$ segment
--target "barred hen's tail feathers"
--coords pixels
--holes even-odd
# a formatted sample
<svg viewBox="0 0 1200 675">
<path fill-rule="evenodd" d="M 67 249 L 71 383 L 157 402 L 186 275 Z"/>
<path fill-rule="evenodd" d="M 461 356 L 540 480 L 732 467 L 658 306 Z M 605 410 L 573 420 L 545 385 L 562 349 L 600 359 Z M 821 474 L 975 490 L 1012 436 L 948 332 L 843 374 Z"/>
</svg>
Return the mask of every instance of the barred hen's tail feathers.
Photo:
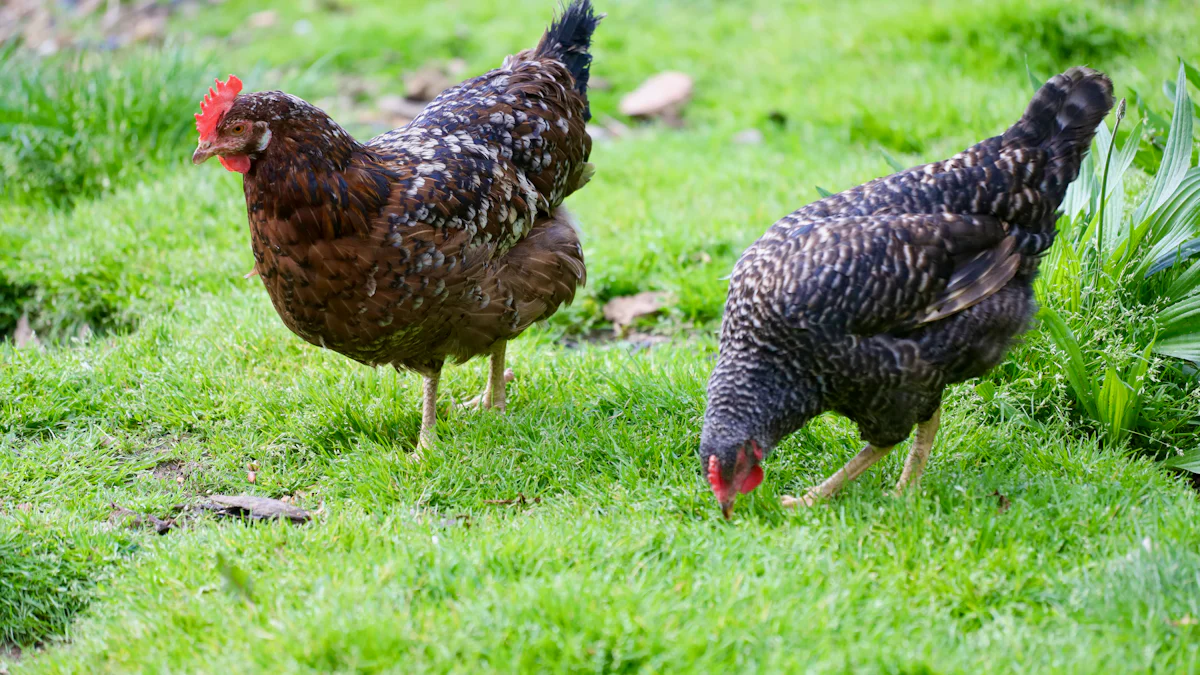
<svg viewBox="0 0 1200 675">
<path fill-rule="evenodd" d="M 586 93 L 592 57 L 589 50 L 593 33 L 599 22 L 606 15 L 594 13 L 590 0 L 574 0 L 563 12 L 562 16 L 551 24 L 533 53 L 535 57 L 549 57 L 562 62 L 568 69 L 575 81 L 575 90 L 586 99 Z M 585 119 L 590 119 L 590 109 L 585 108 Z"/>
<path fill-rule="evenodd" d="M 1098 126 L 1114 105 L 1112 82 L 1105 74 L 1085 67 L 1074 67 L 1052 78 L 1036 92 L 1021 119 L 1004 134 L 1002 142 L 1005 147 L 1040 147 L 1048 153 L 1041 190 L 1057 204 L 1061 201 L 1068 186 L 1077 176 L 1082 158 L 1090 146 Z"/>
</svg>

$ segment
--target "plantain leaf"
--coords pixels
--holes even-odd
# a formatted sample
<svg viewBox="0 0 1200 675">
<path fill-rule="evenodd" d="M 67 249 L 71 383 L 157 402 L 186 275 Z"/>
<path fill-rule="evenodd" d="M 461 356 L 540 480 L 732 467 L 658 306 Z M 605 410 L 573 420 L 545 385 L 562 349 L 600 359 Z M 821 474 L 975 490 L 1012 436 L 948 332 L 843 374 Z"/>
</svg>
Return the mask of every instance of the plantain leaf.
<svg viewBox="0 0 1200 675">
<path fill-rule="evenodd" d="M 1082 405 L 1091 419 L 1101 420 L 1097 406 L 1097 398 L 1094 385 L 1088 374 L 1087 365 L 1077 338 L 1059 314 L 1049 306 L 1044 306 L 1038 311 L 1038 316 L 1055 342 L 1067 355 L 1067 361 L 1064 365 L 1066 376 L 1078 402 Z"/>
<path fill-rule="evenodd" d="M 1123 440 L 1126 430 L 1125 425 L 1130 399 L 1130 387 L 1120 377 L 1115 367 L 1109 365 L 1106 369 L 1097 399 L 1098 419 L 1105 431 L 1107 442 L 1113 446 Z"/>
<path fill-rule="evenodd" d="M 1186 73 L 1182 62 L 1178 72 L 1176 86 L 1179 95 L 1175 97 L 1175 105 L 1162 162 L 1156 175 L 1147 198 L 1138 208 L 1134 217 L 1134 221 L 1140 221 L 1165 203 L 1176 190 L 1191 164 L 1193 118 L 1191 102 L 1186 90 Z"/>
<path fill-rule="evenodd" d="M 1178 300 L 1200 289 L 1200 260 L 1196 260 L 1190 268 L 1174 279 L 1165 294 L 1169 299 Z"/>
<path fill-rule="evenodd" d="M 1166 467 L 1188 471 L 1192 473 L 1200 474 L 1200 447 L 1182 455 L 1169 458 L 1163 461 L 1162 465 Z"/>
<path fill-rule="evenodd" d="M 1150 251 L 1141 261 L 1138 271 L 1145 276 L 1152 274 L 1151 270 L 1157 261 L 1165 257 L 1174 256 L 1179 248 L 1200 233 L 1200 167 L 1195 167 L 1187 171 L 1175 190 L 1165 201 L 1147 220 L 1151 226 L 1149 236 L 1152 247 Z"/>
<path fill-rule="evenodd" d="M 1194 333 L 1189 335 L 1183 335 L 1161 339 L 1156 343 L 1155 353 L 1200 364 L 1200 335 Z"/>
<path fill-rule="evenodd" d="M 1199 70 L 1184 61 L 1183 66 L 1185 70 L 1187 80 L 1196 88 L 1200 90 L 1200 70 Z"/>
<path fill-rule="evenodd" d="M 1162 254 L 1155 260 L 1152 255 L 1146 255 L 1147 260 L 1154 260 L 1146 274 L 1147 277 L 1184 262 L 1200 251 L 1200 237 L 1197 237 L 1179 246 L 1176 250 L 1167 252 Z M 1151 254 L 1155 252 L 1151 250 Z"/>
<path fill-rule="evenodd" d="M 1171 304 L 1158 313 L 1158 318 L 1161 335 L 1166 336 L 1185 335 L 1189 333 L 1196 333 L 1200 338 L 1200 294 L 1193 294 Z"/>
</svg>

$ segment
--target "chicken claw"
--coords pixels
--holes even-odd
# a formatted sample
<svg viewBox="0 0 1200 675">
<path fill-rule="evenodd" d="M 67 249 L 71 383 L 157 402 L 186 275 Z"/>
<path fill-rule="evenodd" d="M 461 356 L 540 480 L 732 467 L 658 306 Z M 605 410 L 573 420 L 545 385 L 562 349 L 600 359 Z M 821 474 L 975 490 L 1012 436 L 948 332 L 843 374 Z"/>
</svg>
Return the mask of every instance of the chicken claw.
<svg viewBox="0 0 1200 675">
<path fill-rule="evenodd" d="M 807 508 L 815 505 L 823 499 L 816 488 L 812 488 L 799 498 L 788 495 L 781 497 L 781 505 L 785 508 Z"/>
</svg>

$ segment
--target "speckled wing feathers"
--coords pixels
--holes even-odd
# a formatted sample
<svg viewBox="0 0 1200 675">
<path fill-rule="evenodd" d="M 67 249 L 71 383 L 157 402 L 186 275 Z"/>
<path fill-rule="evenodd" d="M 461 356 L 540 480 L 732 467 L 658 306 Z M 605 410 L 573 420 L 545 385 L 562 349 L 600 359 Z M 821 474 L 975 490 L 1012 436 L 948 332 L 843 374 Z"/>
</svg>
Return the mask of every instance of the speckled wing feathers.
<svg viewBox="0 0 1200 675">
<path fill-rule="evenodd" d="M 732 277 L 730 303 L 745 301 L 740 293 L 753 293 L 753 306 L 774 308 L 791 326 L 865 334 L 885 332 L 916 323 L 939 307 L 948 306 L 955 299 L 977 296 L 983 282 L 991 280 L 1008 256 L 997 258 L 981 255 L 1007 238 L 1003 223 L 991 217 L 910 214 L 906 215 L 856 216 L 808 220 L 789 217 L 771 229 L 739 262 Z"/>
<path fill-rule="evenodd" d="M 581 59 L 597 19 L 585 0 L 575 0 L 560 23 L 572 32 L 506 60 L 504 66 L 444 91 L 411 123 L 359 145 L 319 110 L 286 94 L 244 96 L 241 105 L 284 127 L 246 177 L 246 193 L 258 270 L 284 322 L 302 338 L 370 365 L 391 364 L 425 372 L 446 358 L 465 360 L 552 314 L 584 280 L 582 247 L 560 204 L 591 177 L 590 140 L 585 129 L 586 86 L 575 79 L 573 68 L 585 73 L 591 58 Z"/>
</svg>

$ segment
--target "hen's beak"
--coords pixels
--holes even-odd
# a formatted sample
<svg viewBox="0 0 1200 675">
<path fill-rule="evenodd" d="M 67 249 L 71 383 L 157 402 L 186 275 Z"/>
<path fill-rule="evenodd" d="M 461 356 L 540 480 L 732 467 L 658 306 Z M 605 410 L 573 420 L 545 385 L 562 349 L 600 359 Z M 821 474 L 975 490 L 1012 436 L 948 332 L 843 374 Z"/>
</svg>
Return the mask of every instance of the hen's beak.
<svg viewBox="0 0 1200 675">
<path fill-rule="evenodd" d="M 721 501 L 720 504 L 721 510 L 723 515 L 726 520 L 730 520 L 732 512 L 735 498 L 731 497 L 726 501 Z"/>
<path fill-rule="evenodd" d="M 193 155 L 192 160 L 193 164 L 197 165 L 201 164 L 211 157 L 216 154 L 215 150 L 210 142 L 201 142 L 198 146 Z"/>
</svg>

